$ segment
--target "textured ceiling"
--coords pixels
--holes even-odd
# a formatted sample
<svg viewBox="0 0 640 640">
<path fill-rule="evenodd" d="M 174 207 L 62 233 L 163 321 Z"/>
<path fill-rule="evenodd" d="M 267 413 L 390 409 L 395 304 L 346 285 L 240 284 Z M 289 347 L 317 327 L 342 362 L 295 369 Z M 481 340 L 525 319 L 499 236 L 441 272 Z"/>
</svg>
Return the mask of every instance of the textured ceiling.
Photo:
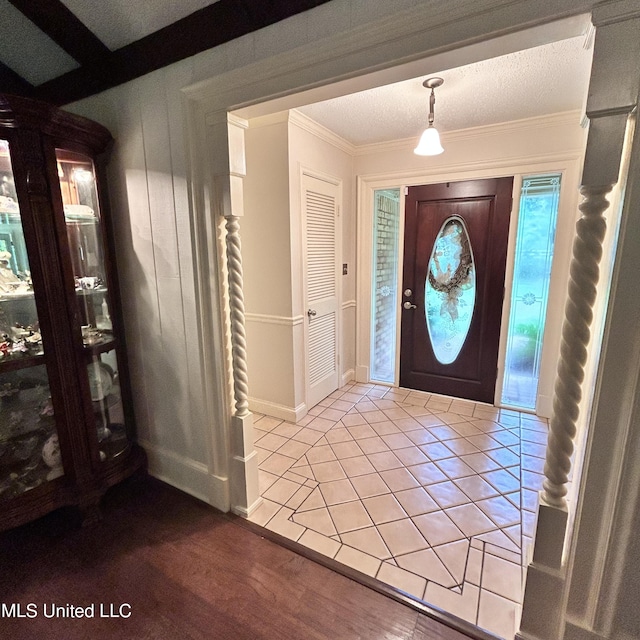
<svg viewBox="0 0 640 640">
<path fill-rule="evenodd" d="M 301 107 L 301 112 L 353 144 L 358 145 L 401 139 L 418 136 L 427 123 L 429 91 L 421 85 L 427 76 L 441 76 L 445 82 L 436 92 L 435 125 L 441 132 L 456 130 L 583 108 L 587 90 L 593 50 L 585 48 L 585 36 L 580 36 L 424 76 L 417 78 Z"/>
<path fill-rule="evenodd" d="M 110 50 L 115 50 L 142 38 L 202 8 L 214 3 L 217 0 L 102 0 L 91 2 L 84 0 L 61 0 Z M 169 48 L 172 43 L 166 43 Z"/>
</svg>

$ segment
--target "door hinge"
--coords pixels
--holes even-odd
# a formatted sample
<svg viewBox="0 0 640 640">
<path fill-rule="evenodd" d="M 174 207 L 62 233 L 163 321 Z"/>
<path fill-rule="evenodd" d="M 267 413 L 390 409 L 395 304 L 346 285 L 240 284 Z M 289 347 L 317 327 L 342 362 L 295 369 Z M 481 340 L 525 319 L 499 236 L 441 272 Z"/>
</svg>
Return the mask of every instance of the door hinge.
<svg viewBox="0 0 640 640">
<path fill-rule="evenodd" d="M 405 186 L 404 189 L 404 195 L 407 196 L 408 196 L 409 187 L 407 186 Z"/>
</svg>

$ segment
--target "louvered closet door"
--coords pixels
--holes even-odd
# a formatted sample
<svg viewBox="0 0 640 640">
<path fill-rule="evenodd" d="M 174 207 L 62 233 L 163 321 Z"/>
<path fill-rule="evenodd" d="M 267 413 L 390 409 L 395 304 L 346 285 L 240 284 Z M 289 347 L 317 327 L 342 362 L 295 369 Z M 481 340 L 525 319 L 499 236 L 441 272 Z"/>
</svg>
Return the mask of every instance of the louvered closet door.
<svg viewBox="0 0 640 640">
<path fill-rule="evenodd" d="M 339 307 L 338 300 L 338 260 L 337 229 L 339 186 L 307 175 L 303 175 L 302 186 L 306 236 L 306 290 L 307 326 L 306 335 L 307 407 L 312 407 L 339 387 L 338 336 Z"/>
</svg>

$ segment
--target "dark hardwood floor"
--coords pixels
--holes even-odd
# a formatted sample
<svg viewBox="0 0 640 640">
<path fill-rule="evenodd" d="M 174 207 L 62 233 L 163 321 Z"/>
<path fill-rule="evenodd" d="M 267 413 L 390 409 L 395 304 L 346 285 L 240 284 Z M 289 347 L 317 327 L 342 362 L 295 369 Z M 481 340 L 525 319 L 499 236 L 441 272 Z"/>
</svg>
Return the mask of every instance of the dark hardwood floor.
<svg viewBox="0 0 640 640">
<path fill-rule="evenodd" d="M 103 504 L 104 519 L 94 527 L 78 528 L 78 516 L 72 511 L 59 511 L 29 525 L 0 534 L 0 637 L 15 640 L 124 639 L 128 640 L 261 639 L 463 640 L 467 637 L 404 605 L 355 582 L 262 537 L 206 505 L 158 481 L 148 478 L 135 478 L 108 492 Z M 48 617 L 54 605 L 69 611 L 67 605 L 93 607 L 94 618 Z M 103 615 L 131 614 L 127 617 L 99 617 Z M 16 605 L 20 604 L 20 613 L 30 617 L 18 618 Z"/>
</svg>

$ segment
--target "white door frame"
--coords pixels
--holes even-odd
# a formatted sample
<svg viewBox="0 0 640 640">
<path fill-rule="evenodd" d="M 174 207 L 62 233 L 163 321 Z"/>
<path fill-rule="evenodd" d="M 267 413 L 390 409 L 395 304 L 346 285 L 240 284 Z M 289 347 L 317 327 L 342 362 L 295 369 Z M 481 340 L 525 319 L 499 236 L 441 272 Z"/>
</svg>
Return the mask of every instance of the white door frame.
<svg viewBox="0 0 640 640">
<path fill-rule="evenodd" d="M 494 402 L 498 406 L 501 399 L 511 298 L 519 200 L 522 176 L 527 175 L 557 172 L 563 174 L 559 208 L 566 214 L 558 219 L 549 301 L 560 310 L 558 321 L 548 324 L 545 330 L 537 414 L 546 417 L 550 417 L 553 387 L 559 345 L 571 245 L 573 237 L 578 200 L 578 189 L 583 150 L 569 150 L 550 161 L 547 157 L 525 157 L 503 161 L 487 162 L 487 167 L 479 168 L 475 165 L 450 167 L 439 165 L 431 170 L 412 171 L 383 175 L 359 176 L 357 183 L 357 224 L 358 232 L 357 257 L 356 362 L 356 381 L 370 382 L 372 299 L 372 272 L 374 228 L 372 215 L 374 190 L 400 187 L 400 212 L 398 264 L 403 265 L 404 233 L 404 192 L 406 186 L 509 176 L 514 176 L 513 209 L 510 224 L 505 281 L 505 289 L 498 360 L 498 374 Z M 397 293 L 395 386 L 399 384 L 400 331 L 402 271 L 399 267 L 398 272 Z"/>
</svg>

